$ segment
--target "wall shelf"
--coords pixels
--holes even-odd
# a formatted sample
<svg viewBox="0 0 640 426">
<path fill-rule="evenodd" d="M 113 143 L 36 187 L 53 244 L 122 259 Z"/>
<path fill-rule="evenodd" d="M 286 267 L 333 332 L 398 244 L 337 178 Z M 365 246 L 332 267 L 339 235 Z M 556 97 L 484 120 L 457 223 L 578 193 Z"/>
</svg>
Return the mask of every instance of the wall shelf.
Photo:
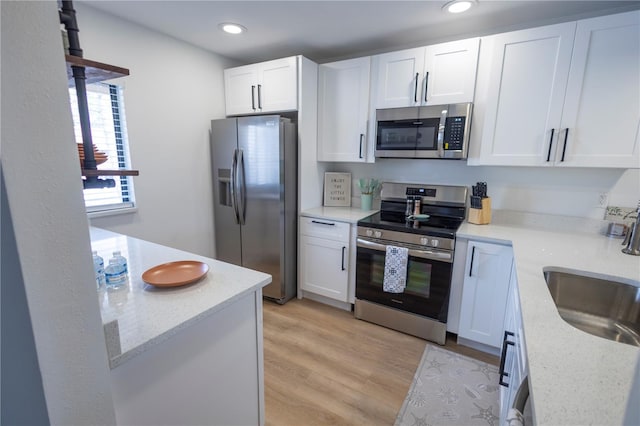
<svg viewBox="0 0 640 426">
<path fill-rule="evenodd" d="M 70 88 L 75 86 L 75 81 L 71 67 L 74 66 L 81 66 L 85 68 L 86 84 L 96 83 L 101 81 L 128 76 L 130 71 L 125 68 L 90 60 L 77 56 L 66 54 L 65 57 L 67 67 L 68 84 Z M 82 176 L 87 177 L 122 176 L 139 176 L 139 170 L 111 170 L 89 169 L 81 168 Z"/>
<path fill-rule="evenodd" d="M 83 66 L 85 69 L 86 83 L 89 84 L 111 79 L 123 77 L 129 75 L 129 70 L 125 68 L 90 60 L 80 57 L 67 54 L 66 53 L 65 58 L 67 66 L 68 85 L 71 87 L 75 86 L 75 81 L 72 74 L 71 66 Z"/>
<path fill-rule="evenodd" d="M 87 159 L 82 159 L 80 165 L 84 188 L 102 188 L 115 186 L 114 179 L 98 179 L 98 177 L 133 176 L 139 176 L 139 170 L 101 170 L 97 169 L 93 151 L 94 146 L 92 140 L 86 89 L 86 85 L 130 75 L 128 69 L 83 58 L 78 36 L 78 29 L 75 10 L 71 0 L 59 3 L 59 16 L 60 22 L 64 27 L 68 51 L 75 54 L 65 54 L 66 68 L 68 80 L 68 87 L 75 87 L 78 100 L 78 105 L 80 124 L 83 139 L 82 146 L 90 158 L 90 165 L 87 169 Z"/>
<path fill-rule="evenodd" d="M 82 176 L 88 177 L 109 176 L 139 176 L 139 170 L 102 170 L 82 169 Z"/>
</svg>

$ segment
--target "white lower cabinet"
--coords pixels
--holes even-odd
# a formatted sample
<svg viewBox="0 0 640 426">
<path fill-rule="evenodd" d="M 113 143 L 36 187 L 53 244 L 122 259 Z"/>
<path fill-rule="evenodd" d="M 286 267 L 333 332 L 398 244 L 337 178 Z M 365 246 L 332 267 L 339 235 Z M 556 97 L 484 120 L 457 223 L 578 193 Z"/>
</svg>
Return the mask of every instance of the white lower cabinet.
<svg viewBox="0 0 640 426">
<path fill-rule="evenodd" d="M 473 241 L 469 241 L 467 250 L 458 335 L 459 337 L 500 349 L 503 335 L 505 312 L 513 259 L 513 252 L 510 246 Z"/>
<path fill-rule="evenodd" d="M 345 303 L 349 301 L 349 269 L 350 247 L 350 224 L 336 221 L 317 218 L 303 217 L 301 221 L 300 236 L 300 290 L 308 292 Z"/>
</svg>

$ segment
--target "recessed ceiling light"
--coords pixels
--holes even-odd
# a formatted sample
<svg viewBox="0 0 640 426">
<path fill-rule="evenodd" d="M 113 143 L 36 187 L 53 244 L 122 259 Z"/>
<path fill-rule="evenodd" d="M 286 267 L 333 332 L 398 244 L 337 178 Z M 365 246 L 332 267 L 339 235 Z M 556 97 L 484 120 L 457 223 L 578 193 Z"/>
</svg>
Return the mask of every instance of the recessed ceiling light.
<svg viewBox="0 0 640 426">
<path fill-rule="evenodd" d="M 221 23 L 220 25 L 219 23 L 219 28 L 225 32 L 231 34 L 240 34 L 247 31 L 247 29 L 241 25 L 233 23 Z"/>
<path fill-rule="evenodd" d="M 447 11 L 451 13 L 461 13 L 466 11 L 472 7 L 476 2 L 472 0 L 454 0 L 445 4 L 442 9 Z"/>
</svg>

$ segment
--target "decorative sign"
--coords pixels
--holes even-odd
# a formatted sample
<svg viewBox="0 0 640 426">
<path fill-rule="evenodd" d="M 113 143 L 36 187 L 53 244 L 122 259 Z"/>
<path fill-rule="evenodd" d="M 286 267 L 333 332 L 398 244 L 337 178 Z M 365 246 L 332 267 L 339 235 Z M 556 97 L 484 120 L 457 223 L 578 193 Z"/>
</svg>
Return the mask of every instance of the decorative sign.
<svg viewBox="0 0 640 426">
<path fill-rule="evenodd" d="M 349 173 L 326 172 L 324 180 L 324 206 L 334 206 L 347 207 L 351 206 L 351 174 Z"/>
</svg>

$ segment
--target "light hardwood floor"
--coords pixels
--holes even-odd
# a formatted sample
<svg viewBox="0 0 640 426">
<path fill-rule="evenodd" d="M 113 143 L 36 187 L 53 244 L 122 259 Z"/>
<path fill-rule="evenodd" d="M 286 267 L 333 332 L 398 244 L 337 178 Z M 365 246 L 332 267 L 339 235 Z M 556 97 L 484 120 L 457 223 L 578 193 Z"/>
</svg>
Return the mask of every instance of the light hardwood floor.
<svg viewBox="0 0 640 426">
<path fill-rule="evenodd" d="M 306 299 L 300 300 L 294 299 L 282 305 L 264 301 L 264 315 L 265 418 L 267 426 L 296 425 L 392 425 L 408 391 L 415 372 L 427 344 L 424 340 L 356 319 L 351 313 Z M 497 365 L 497 358 L 456 344 L 447 340 L 447 349 Z"/>
</svg>

